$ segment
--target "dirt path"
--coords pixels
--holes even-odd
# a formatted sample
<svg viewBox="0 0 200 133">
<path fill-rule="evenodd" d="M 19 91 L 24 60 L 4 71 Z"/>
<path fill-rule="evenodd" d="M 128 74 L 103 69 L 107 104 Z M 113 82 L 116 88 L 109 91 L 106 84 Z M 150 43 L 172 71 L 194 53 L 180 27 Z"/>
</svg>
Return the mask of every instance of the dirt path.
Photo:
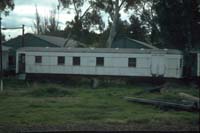
<svg viewBox="0 0 200 133">
<path fill-rule="evenodd" d="M 0 123 L 0 132 L 56 132 L 75 131 L 199 131 L 199 126 L 197 125 L 188 125 L 180 124 L 176 125 L 172 124 L 164 125 L 156 124 L 152 125 L 148 124 L 149 125 L 135 123 L 133 124 L 97 124 L 89 123 L 85 123 L 83 124 L 72 124 L 54 125 L 11 125 L 1 125 Z"/>
</svg>

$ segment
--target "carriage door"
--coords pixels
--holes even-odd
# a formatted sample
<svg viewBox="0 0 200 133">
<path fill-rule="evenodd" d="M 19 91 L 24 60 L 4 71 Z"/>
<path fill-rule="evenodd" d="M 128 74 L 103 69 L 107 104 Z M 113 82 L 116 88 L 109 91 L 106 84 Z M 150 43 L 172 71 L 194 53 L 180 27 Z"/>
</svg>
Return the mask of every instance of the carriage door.
<svg viewBox="0 0 200 133">
<path fill-rule="evenodd" d="M 165 59 L 164 55 L 152 55 L 151 68 L 150 67 L 152 76 L 156 76 L 156 77 L 160 76 L 164 76 L 165 72 Z"/>
<path fill-rule="evenodd" d="M 18 62 L 19 66 L 19 73 L 25 73 L 25 54 L 19 54 L 19 64 Z"/>
</svg>

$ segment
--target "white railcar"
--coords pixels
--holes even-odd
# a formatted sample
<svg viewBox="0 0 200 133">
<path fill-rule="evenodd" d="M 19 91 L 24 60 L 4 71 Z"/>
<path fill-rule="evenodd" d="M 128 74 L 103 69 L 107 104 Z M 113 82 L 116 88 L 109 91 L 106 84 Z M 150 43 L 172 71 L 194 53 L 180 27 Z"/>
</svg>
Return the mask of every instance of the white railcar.
<svg viewBox="0 0 200 133">
<path fill-rule="evenodd" d="M 110 76 L 115 76 L 148 77 L 156 77 L 177 78 L 182 78 L 183 61 L 183 57 L 182 52 L 177 50 L 159 49 L 155 50 L 151 49 L 129 49 L 107 48 L 49 48 L 25 47 L 17 50 L 17 58 L 16 73 L 35 74 L 56 74 L 77 75 Z"/>
</svg>

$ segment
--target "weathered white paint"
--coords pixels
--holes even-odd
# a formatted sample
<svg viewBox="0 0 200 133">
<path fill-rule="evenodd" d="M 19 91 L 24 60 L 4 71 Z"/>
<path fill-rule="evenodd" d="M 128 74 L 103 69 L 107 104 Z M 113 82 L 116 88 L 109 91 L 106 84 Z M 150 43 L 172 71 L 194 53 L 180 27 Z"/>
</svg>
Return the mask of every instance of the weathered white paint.
<svg viewBox="0 0 200 133">
<path fill-rule="evenodd" d="M 158 76 L 173 78 L 180 78 L 182 75 L 182 67 L 180 67 L 180 61 L 183 57 L 179 54 L 166 54 L 158 55 L 147 54 L 113 53 L 80 53 L 52 52 L 37 52 L 17 51 L 17 60 L 16 71 L 18 74 L 18 59 L 20 53 L 26 53 L 26 68 L 25 72 L 28 73 L 52 74 L 67 74 L 90 75 L 97 75 L 120 76 L 141 76 L 150 77 L 154 74 Z M 72 66 L 72 56 L 80 56 L 81 58 L 80 66 Z M 136 67 L 128 67 L 128 58 L 136 58 L 137 62 Z M 57 65 L 57 56 L 65 56 L 65 65 Z M 104 57 L 104 66 L 96 66 L 96 57 Z M 35 56 L 42 56 L 42 64 L 36 64 L 35 62 Z"/>
</svg>

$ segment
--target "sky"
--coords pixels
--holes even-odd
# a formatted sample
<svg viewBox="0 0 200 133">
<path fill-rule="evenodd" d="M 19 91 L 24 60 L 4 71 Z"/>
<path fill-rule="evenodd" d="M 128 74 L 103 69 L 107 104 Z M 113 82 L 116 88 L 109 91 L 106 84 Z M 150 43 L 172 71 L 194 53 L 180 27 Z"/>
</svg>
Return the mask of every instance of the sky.
<svg viewBox="0 0 200 133">
<path fill-rule="evenodd" d="M 57 7 L 58 4 L 58 0 L 14 0 L 15 6 L 14 10 L 10 12 L 9 16 L 3 16 L 2 14 L 2 27 L 7 28 L 21 27 L 23 23 L 25 26 L 25 33 L 33 33 L 33 25 L 35 17 L 35 5 L 37 5 L 37 8 L 40 15 L 44 17 L 49 15 L 50 10 L 51 10 Z M 65 10 L 61 10 L 59 16 L 59 24 L 62 30 L 64 28 L 65 24 L 65 22 L 73 19 L 73 14 L 67 14 Z M 22 34 L 22 30 L 21 29 L 15 30 L 10 30 L 6 29 L 8 30 L 3 30 L 2 33 L 6 35 L 6 40 L 10 39 Z"/>
<path fill-rule="evenodd" d="M 33 25 L 35 18 L 35 7 L 37 4 L 37 7 L 39 14 L 43 17 L 49 16 L 49 13 L 51 10 L 56 8 L 58 4 L 58 0 L 14 0 L 15 6 L 14 10 L 10 12 L 9 16 L 3 16 L 2 14 L 2 27 L 4 28 L 8 28 L 21 27 L 23 23 L 25 26 L 25 33 L 33 33 L 34 31 Z M 73 11 L 71 14 L 66 13 L 68 12 L 67 11 L 61 8 L 60 12 L 59 10 L 59 15 L 58 19 L 60 28 L 63 29 L 64 29 L 66 21 L 69 21 L 73 19 L 74 17 Z M 3 30 L 2 33 L 6 36 L 6 40 L 8 40 L 22 34 L 22 30 L 21 29 L 15 30 L 10 30 L 6 29 L 8 30 Z M 104 15 L 103 19 L 105 22 L 108 21 L 108 15 Z M 122 16 L 122 20 L 127 18 L 126 14 L 123 14 Z"/>
</svg>

